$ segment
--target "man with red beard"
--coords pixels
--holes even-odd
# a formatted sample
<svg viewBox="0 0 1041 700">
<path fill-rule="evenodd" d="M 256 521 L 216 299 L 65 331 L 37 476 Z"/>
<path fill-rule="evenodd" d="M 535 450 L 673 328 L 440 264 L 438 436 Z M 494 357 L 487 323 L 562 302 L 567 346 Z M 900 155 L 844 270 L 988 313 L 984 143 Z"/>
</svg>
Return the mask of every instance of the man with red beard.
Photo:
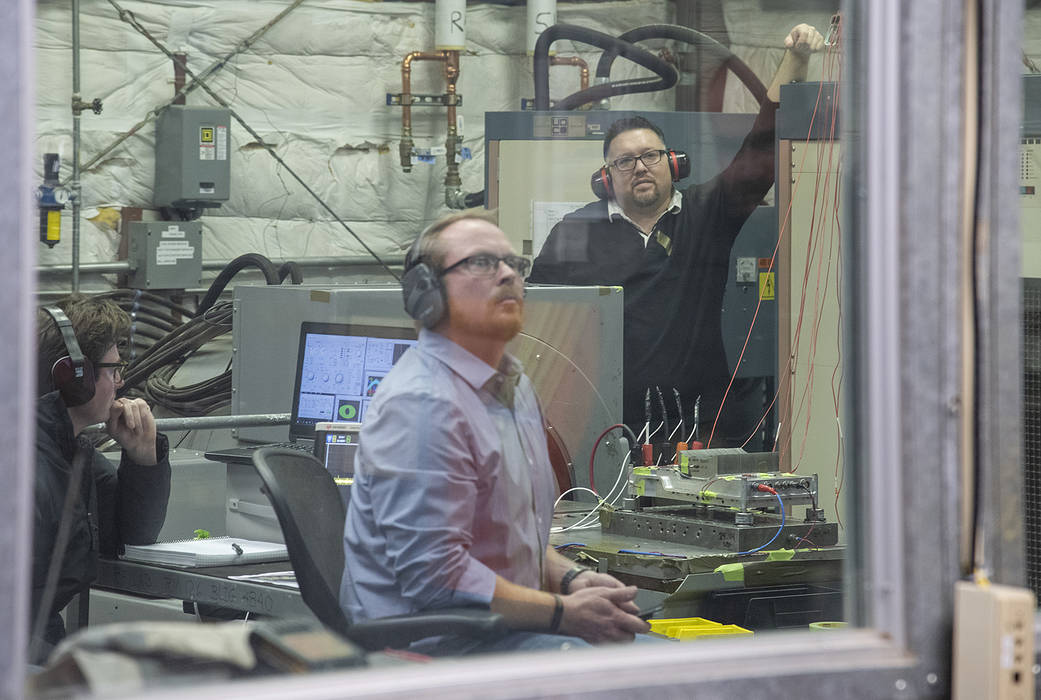
<svg viewBox="0 0 1041 700">
<path fill-rule="evenodd" d="M 611 576 L 577 567 L 548 544 L 556 487 L 547 451 L 543 418 L 531 383 L 505 346 L 523 327 L 524 279 L 530 260 L 516 255 L 506 237 L 487 215 L 463 213 L 440 220 L 421 234 L 406 257 L 403 285 L 406 310 L 422 324 L 418 345 L 406 352 L 384 379 L 365 417 L 355 463 L 355 478 L 345 530 L 345 568 L 339 601 L 353 621 L 448 607 L 485 606 L 502 614 L 513 633 L 490 643 L 447 636 L 412 647 L 431 654 L 455 654 L 522 649 L 563 648 L 601 642 L 627 641 L 648 630 L 633 601 L 636 591 Z"/>
<path fill-rule="evenodd" d="M 616 285 L 624 287 L 623 420 L 637 431 L 644 425 L 646 392 L 663 391 L 672 425 L 680 417 L 690 426 L 696 397 L 702 397 L 700 417 L 711 427 L 730 376 L 722 335 L 722 306 L 732 247 L 741 228 L 774 182 L 775 121 L 781 84 L 806 80 L 809 56 L 824 47 L 824 39 L 814 27 L 800 23 L 785 38 L 786 51 L 772 81 L 755 122 L 736 156 L 724 171 L 708 181 L 677 190 L 672 183 L 684 177 L 683 155 L 668 149 L 661 128 L 643 117 L 619 119 L 604 134 L 601 200 L 568 215 L 554 227 L 535 261 L 529 282 L 575 285 Z M 726 413 L 721 418 L 730 437 L 745 436 L 739 415 L 733 417 L 737 424 L 728 426 Z M 675 414 L 671 388 L 679 392 L 685 407 L 683 417 Z"/>
</svg>

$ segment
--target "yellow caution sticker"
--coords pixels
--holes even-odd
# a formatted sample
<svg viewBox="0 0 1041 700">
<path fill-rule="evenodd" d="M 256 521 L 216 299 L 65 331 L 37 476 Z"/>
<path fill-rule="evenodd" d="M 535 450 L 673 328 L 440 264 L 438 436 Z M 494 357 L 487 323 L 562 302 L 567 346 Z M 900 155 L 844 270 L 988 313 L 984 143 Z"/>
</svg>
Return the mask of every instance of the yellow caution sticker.
<svg viewBox="0 0 1041 700">
<path fill-rule="evenodd" d="M 744 581 L 744 564 L 740 563 L 732 563 L 718 566 L 713 572 L 722 574 L 724 581 Z"/>
<path fill-rule="evenodd" d="M 765 301 L 774 300 L 776 295 L 775 284 L 775 273 L 771 272 L 759 272 L 759 289 L 760 299 Z"/>
<path fill-rule="evenodd" d="M 791 560 L 794 556 L 794 550 L 790 549 L 778 549 L 778 550 L 767 551 L 767 561 L 784 561 Z"/>
</svg>

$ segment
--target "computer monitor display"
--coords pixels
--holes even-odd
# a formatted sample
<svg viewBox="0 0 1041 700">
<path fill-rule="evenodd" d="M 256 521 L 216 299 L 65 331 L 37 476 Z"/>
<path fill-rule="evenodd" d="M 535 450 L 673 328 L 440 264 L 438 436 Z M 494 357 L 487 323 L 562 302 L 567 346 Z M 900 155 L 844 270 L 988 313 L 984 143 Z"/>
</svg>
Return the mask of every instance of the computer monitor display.
<svg viewBox="0 0 1041 700">
<path fill-rule="evenodd" d="M 325 466 L 338 485 L 347 487 L 353 483 L 354 469 L 354 458 L 358 443 L 358 437 L 362 423 L 352 422 L 318 422 L 316 428 L 314 454 Z"/>
<path fill-rule="evenodd" d="M 417 343 L 416 331 L 407 328 L 309 322 L 301 324 L 299 350 L 291 422 L 291 436 L 295 438 L 314 438 L 315 425 L 319 422 L 361 422 L 382 379 L 407 349 Z"/>
</svg>

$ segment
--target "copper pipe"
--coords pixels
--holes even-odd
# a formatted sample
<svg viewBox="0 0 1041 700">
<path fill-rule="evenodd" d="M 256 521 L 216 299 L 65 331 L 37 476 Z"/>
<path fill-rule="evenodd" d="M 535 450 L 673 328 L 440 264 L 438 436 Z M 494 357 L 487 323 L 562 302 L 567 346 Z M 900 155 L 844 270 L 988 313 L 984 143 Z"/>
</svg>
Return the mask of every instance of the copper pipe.
<svg viewBox="0 0 1041 700">
<path fill-rule="evenodd" d="M 563 57 L 554 55 L 550 57 L 550 65 L 567 65 L 580 67 L 580 90 L 586 90 L 589 86 L 589 70 L 587 62 L 583 59 L 577 56 L 571 57 Z"/>
<path fill-rule="evenodd" d="M 413 61 L 419 60 L 440 61 L 444 62 L 448 60 L 447 51 L 428 52 L 414 51 L 406 55 L 402 62 L 402 85 L 403 129 L 411 130 L 411 65 Z"/>
<path fill-rule="evenodd" d="M 440 61 L 446 63 L 446 76 L 448 72 L 447 64 L 449 60 L 448 52 L 443 51 L 431 52 L 414 51 L 406 55 L 402 62 L 402 94 L 401 98 L 402 114 L 402 137 L 399 146 L 399 153 L 401 165 L 404 172 L 411 172 L 411 154 L 414 144 L 412 137 L 411 92 L 411 65 L 413 61 L 419 60 Z"/>
<path fill-rule="evenodd" d="M 445 66 L 445 78 L 447 86 L 448 103 L 447 108 L 447 128 L 446 147 L 447 169 L 445 183 L 446 190 L 460 188 L 462 183 L 459 174 L 459 165 L 455 158 L 458 145 L 457 117 L 456 108 L 456 83 L 459 73 L 459 50 L 441 52 L 446 55 Z"/>
</svg>

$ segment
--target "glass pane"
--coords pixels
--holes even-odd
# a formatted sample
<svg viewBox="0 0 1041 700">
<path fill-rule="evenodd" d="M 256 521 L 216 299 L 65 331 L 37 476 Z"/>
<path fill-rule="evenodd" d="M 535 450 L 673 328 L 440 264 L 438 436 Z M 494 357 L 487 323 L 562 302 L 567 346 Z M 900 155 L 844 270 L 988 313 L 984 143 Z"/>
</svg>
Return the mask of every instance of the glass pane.
<svg viewBox="0 0 1041 700">
<path fill-rule="evenodd" d="M 1023 126 L 1021 136 L 1020 175 L 1021 224 L 1023 235 L 1022 271 L 1023 287 L 1023 351 L 1024 373 L 1023 391 L 1024 449 L 1027 566 L 1028 584 L 1036 595 L 1041 589 L 1041 516 L 1036 505 L 1041 494 L 1041 375 L 1041 263 L 1041 241 L 1038 237 L 1038 187 L 1041 170 L 1041 82 L 1037 62 L 1041 57 L 1041 10 L 1029 3 L 1025 11 L 1023 39 L 1024 62 L 1023 73 Z"/>
<path fill-rule="evenodd" d="M 842 588 L 850 513 L 844 434 L 852 418 L 844 352 L 845 291 L 843 162 L 838 111 L 845 85 L 839 3 L 655 2 L 528 5 L 528 17 L 510 4 L 397 4 L 170 2 L 85 3 L 78 17 L 63 3 L 39 2 L 37 29 L 41 298 L 50 302 L 77 290 L 127 314 L 128 330 L 83 345 L 88 361 L 130 362 L 125 371 L 98 374 L 98 394 L 73 412 L 51 392 L 63 379 L 44 371 L 39 391 L 58 413 L 39 432 L 56 440 L 109 417 L 113 396 L 145 400 L 169 437 L 172 490 L 162 529 L 121 501 L 108 470 L 97 482 L 99 533 L 74 525 L 54 602 L 44 608 L 49 643 L 63 637 L 52 615 L 91 580 L 119 592 L 92 595 L 92 621 L 258 619 L 262 664 L 326 668 L 355 663 L 363 656 L 331 642 L 320 625 L 267 625 L 312 611 L 335 636 L 366 619 L 468 606 L 503 614 L 514 635 L 487 645 L 469 633 L 417 643 L 410 652 L 434 655 L 577 646 L 652 632 L 652 638 L 758 637 L 778 629 L 841 628 L 852 592 Z M 181 540 L 203 533 L 218 540 L 219 568 L 182 569 L 115 558 L 124 540 Z M 320 457 L 332 480 L 287 469 L 285 508 L 239 448 L 286 441 Z M 85 430 L 115 465 L 122 446 L 149 462 L 126 430 Z M 254 540 L 288 545 L 274 562 L 243 564 Z M 415 242 L 420 231 L 463 206 L 476 210 Z M 54 358 L 72 355 L 52 320 L 44 317 Z M 59 489 L 43 492 L 56 534 L 64 500 Z M 162 421 L 220 415 L 268 417 L 221 424 Z M 136 473 L 135 504 L 163 477 Z M 34 587 L 43 598 L 47 561 L 34 566 Z M 186 75 L 154 43 L 185 54 Z M 534 263 L 523 284 L 516 253 Z M 70 312 L 75 327 L 104 318 Z M 128 602 L 122 594 L 158 596 L 161 602 Z M 383 636 L 371 648 L 408 644 Z M 70 129 L 69 98 L 81 99 Z M 295 507 L 300 536 L 287 524 Z"/>
</svg>

